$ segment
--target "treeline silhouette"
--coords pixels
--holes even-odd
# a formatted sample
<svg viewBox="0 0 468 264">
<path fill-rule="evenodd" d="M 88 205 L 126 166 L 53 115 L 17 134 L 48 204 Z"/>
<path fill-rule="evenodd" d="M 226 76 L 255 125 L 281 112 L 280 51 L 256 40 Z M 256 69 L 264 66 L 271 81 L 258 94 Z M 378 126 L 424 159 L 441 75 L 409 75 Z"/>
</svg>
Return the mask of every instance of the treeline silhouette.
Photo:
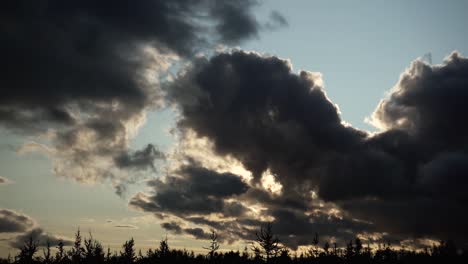
<svg viewBox="0 0 468 264">
<path fill-rule="evenodd" d="M 202 247 L 209 252 L 205 254 L 196 254 L 191 251 L 170 248 L 167 238 L 160 241 L 158 248 L 148 250 L 144 253 L 135 249 L 135 242 L 133 238 L 125 242 L 119 252 L 111 252 L 109 247 L 106 251 L 100 242 L 91 236 L 83 239 L 79 229 L 76 233 L 74 244 L 66 251 L 63 241 L 59 241 L 58 245 L 53 248 L 48 240 L 44 247 L 39 247 L 39 242 L 30 237 L 25 241 L 17 256 L 0 259 L 0 264 L 142 264 L 175 263 L 211 264 L 215 263 L 224 264 L 242 263 L 249 264 L 304 264 L 308 263 L 325 264 L 343 264 L 374 263 L 378 264 L 391 263 L 457 263 L 468 263 L 468 251 L 457 249 L 454 243 L 449 241 L 440 243 L 419 251 L 403 249 L 394 249 L 389 243 L 381 245 L 376 249 L 365 246 L 359 238 L 355 238 L 342 247 L 338 247 L 336 243 L 331 244 L 328 242 L 320 243 L 318 234 L 316 234 L 309 249 L 300 253 L 291 251 L 281 245 L 279 240 L 273 233 L 271 224 L 267 224 L 256 233 L 256 239 L 250 248 L 246 247 L 243 251 L 233 251 L 221 252 L 216 232 L 212 230 L 211 239 L 207 247 Z"/>
</svg>

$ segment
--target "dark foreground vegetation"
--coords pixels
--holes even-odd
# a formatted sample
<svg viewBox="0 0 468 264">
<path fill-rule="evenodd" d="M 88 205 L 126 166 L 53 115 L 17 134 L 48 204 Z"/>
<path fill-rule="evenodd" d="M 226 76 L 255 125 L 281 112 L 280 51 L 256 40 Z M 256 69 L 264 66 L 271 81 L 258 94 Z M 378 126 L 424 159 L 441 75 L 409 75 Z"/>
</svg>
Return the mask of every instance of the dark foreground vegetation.
<svg viewBox="0 0 468 264">
<path fill-rule="evenodd" d="M 100 242 L 94 239 L 90 234 L 88 238 L 82 239 L 79 229 L 75 235 L 74 244 L 66 250 L 61 240 L 55 248 L 48 241 L 43 248 L 31 237 L 26 241 L 17 256 L 0 259 L 0 264 L 134 264 L 180 263 L 209 264 L 215 263 L 224 264 L 238 263 L 255 264 L 281 264 L 285 263 L 296 264 L 314 263 L 318 264 L 377 263 L 448 263 L 468 263 L 468 251 L 458 249 L 453 242 L 445 242 L 417 251 L 402 249 L 395 249 L 389 244 L 381 245 L 376 249 L 372 249 L 368 246 L 363 246 L 362 242 L 357 238 L 348 242 L 345 246 L 340 248 L 335 244 L 326 243 L 320 244 L 317 233 L 313 241 L 313 245 L 304 252 L 293 252 L 281 246 L 279 239 L 273 235 L 270 224 L 256 232 L 256 239 L 251 248 L 246 248 L 241 252 L 237 251 L 221 252 L 216 233 L 213 230 L 210 243 L 204 248 L 207 254 L 196 254 L 190 251 L 170 248 L 167 238 L 161 241 L 157 249 L 150 249 L 146 252 L 136 251 L 133 238 L 124 243 L 120 252 L 113 252 L 109 249 L 105 250 Z"/>
</svg>

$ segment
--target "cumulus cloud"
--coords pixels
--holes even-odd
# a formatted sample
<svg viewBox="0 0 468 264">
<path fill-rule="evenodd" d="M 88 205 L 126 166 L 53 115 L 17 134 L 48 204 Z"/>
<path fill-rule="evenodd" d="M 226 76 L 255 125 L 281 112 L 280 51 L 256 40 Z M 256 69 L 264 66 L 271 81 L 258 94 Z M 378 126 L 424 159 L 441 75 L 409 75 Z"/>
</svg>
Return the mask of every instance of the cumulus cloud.
<svg viewBox="0 0 468 264">
<path fill-rule="evenodd" d="M 13 210 L 5 209 L 0 209 L 0 233 L 5 233 L 24 232 L 31 228 L 35 225 L 35 221 L 30 217 L 24 214 L 17 212 Z"/>
<path fill-rule="evenodd" d="M 327 97 L 320 84 L 321 80 L 319 74 L 303 71 L 298 74 L 293 73 L 290 63 L 275 57 L 265 57 L 258 54 L 239 51 L 227 54 L 220 54 L 208 60 L 202 59 L 196 62 L 188 72 L 180 75 L 177 81 L 168 88 L 169 98 L 180 106 L 181 118 L 178 125 L 182 129 L 192 129 L 201 137 L 206 137 L 212 140 L 217 153 L 223 155 L 231 155 L 241 161 L 253 174 L 258 181 L 262 173 L 272 166 L 278 166 L 278 170 L 296 169 L 287 174 L 297 174 L 289 179 L 300 177 L 304 179 L 304 172 L 311 162 L 318 161 L 329 152 L 341 152 L 354 147 L 365 134 L 342 124 L 337 108 Z M 297 163 L 293 166 L 283 166 L 285 162 L 303 159 L 308 156 L 307 164 Z M 281 177 L 286 173 L 282 173 L 277 176 Z"/>
<path fill-rule="evenodd" d="M 35 143 L 46 145 L 50 151 L 45 152 L 54 161 L 54 173 L 88 183 L 110 178 L 116 185 L 127 176 L 114 168 L 146 169 L 152 167 L 151 162 L 158 155 L 151 147 L 131 153 L 127 153 L 130 140 L 144 123 L 147 111 L 163 104 L 159 82 L 167 73 L 173 62 L 192 58 L 196 53 L 219 44 L 235 44 L 245 39 L 256 36 L 261 28 L 252 11 L 258 2 L 252 0 L 154 1 L 146 0 L 129 3 L 125 1 L 81 1 L 77 3 L 51 0 L 32 4 L 25 1 L 13 1 L 2 6 L 0 31 L 3 41 L 1 52 L 5 67 L 0 70 L 3 93 L 0 99 L 0 125 L 14 132 L 27 135 L 40 136 Z"/>
<path fill-rule="evenodd" d="M 381 101 L 372 117 L 372 122 L 377 126 L 389 129 L 401 129 L 422 140 L 430 140 L 438 151 L 448 148 L 467 144 L 466 134 L 468 127 L 463 121 L 465 111 L 464 100 L 468 95 L 465 85 L 467 78 L 468 65 L 467 60 L 457 52 L 452 52 L 441 65 L 430 65 L 420 60 L 414 61 L 411 65 L 401 76 L 399 81 L 388 98 Z"/>
<path fill-rule="evenodd" d="M 349 163 L 338 163 L 336 167 L 343 172 L 338 173 L 330 172 L 325 180 L 330 188 L 321 196 L 337 203 L 340 207 L 355 217 L 372 222 L 376 230 L 388 232 L 394 236 L 419 238 L 452 239 L 465 244 L 468 230 L 464 224 L 468 218 L 466 211 L 467 196 L 465 190 L 467 186 L 466 153 L 467 147 L 465 135 L 466 126 L 462 120 L 468 110 L 462 106 L 468 95 L 465 83 L 468 77 L 468 60 L 455 51 L 447 57 L 442 65 L 430 65 L 420 60 L 414 61 L 402 75 L 388 97 L 381 101 L 372 116 L 371 122 L 383 130 L 364 141 L 367 148 L 375 152 L 360 163 L 361 156 L 348 157 Z M 344 185 L 333 184 L 328 181 L 341 175 L 338 181 Z"/>
<path fill-rule="evenodd" d="M 453 239 L 465 244 L 468 231 L 463 223 L 468 219 L 466 212 L 467 193 L 462 190 L 467 188 L 466 173 L 466 126 L 463 118 L 468 111 L 463 105 L 468 95 L 465 83 L 468 78 L 468 59 L 456 52 L 452 52 L 441 65 L 430 65 L 420 60 L 414 61 L 404 73 L 388 97 L 382 100 L 373 114 L 371 122 L 384 130 L 367 141 L 369 145 L 385 152 L 396 162 L 393 167 L 402 171 L 393 175 L 386 189 L 372 193 L 374 185 L 369 186 L 367 193 L 375 199 L 355 201 L 343 201 L 343 205 L 349 212 L 372 221 L 381 229 L 389 230 L 396 234 L 408 234 L 418 237 L 431 236 L 441 239 Z M 379 179 L 388 174 L 392 170 L 380 171 Z"/>
<path fill-rule="evenodd" d="M 466 166 L 465 109 L 468 59 L 457 53 L 451 54 L 442 65 L 429 65 L 417 59 L 401 76 L 399 81 L 388 97 L 382 100 L 372 116 L 372 122 L 382 128 L 380 132 L 372 134 L 353 128 L 341 120 L 339 110 L 325 94 L 320 74 L 306 71 L 294 73 L 290 62 L 277 57 L 242 51 L 217 54 L 211 58 L 200 58 L 179 74 L 166 88 L 169 102 L 173 103 L 180 112 L 177 126 L 180 140 L 179 147 L 189 147 L 178 152 L 172 170 L 177 171 L 188 164 L 198 164 L 198 170 L 186 170 L 166 182 L 157 180 L 148 184 L 155 190 L 153 194 L 140 193 L 131 200 L 132 205 L 168 220 L 162 226 L 168 230 L 201 238 L 211 228 L 218 230 L 223 241 L 251 240 L 254 230 L 270 220 L 286 245 L 294 248 L 311 243 L 313 235 L 317 232 L 327 239 L 342 242 L 356 235 L 374 241 L 393 239 L 453 239 L 465 244 L 468 231 L 466 227 Z M 226 172 L 246 183 L 245 191 L 236 193 L 235 197 L 217 195 L 208 190 L 201 191 L 194 177 L 200 169 L 222 180 Z M 265 179 L 276 186 L 276 191 L 266 187 Z M 190 147 L 199 147 L 199 156 Z"/>
</svg>

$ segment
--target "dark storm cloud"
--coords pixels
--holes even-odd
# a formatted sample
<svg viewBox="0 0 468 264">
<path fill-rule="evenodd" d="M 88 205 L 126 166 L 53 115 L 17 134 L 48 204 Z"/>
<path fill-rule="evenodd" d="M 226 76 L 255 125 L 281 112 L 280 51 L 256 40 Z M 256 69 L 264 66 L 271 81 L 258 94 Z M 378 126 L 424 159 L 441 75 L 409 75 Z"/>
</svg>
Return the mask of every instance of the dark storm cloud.
<svg viewBox="0 0 468 264">
<path fill-rule="evenodd" d="M 165 222 L 161 224 L 161 228 L 162 227 L 166 230 L 173 232 L 175 234 L 180 234 L 182 233 L 182 229 L 178 223 L 174 222 Z"/>
<path fill-rule="evenodd" d="M 15 1 L 2 4 L 2 57 L 6 66 L 2 70 L 2 86 L 4 91 L 0 100 L 2 107 L 0 113 L 2 124 L 28 129 L 39 124 L 30 121 L 50 122 L 69 125 L 78 122 L 67 107 L 69 103 L 76 102 L 78 108 L 83 111 L 87 108 L 79 104 L 114 102 L 122 104 L 129 111 L 139 111 L 151 97 L 151 92 L 143 87 L 140 74 L 137 70 L 148 65 L 150 59 L 142 51 L 142 46 L 146 45 L 183 55 L 191 54 L 208 41 L 205 33 L 206 22 L 214 20 L 215 30 L 222 40 L 236 42 L 257 33 L 257 23 L 251 11 L 256 2 L 250 0 L 234 1 L 190 1 L 186 0 L 168 1 L 155 1 L 145 0 L 132 3 L 125 1 L 82 1 L 75 3 L 51 0 L 33 4 L 23 1 Z"/>
<path fill-rule="evenodd" d="M 428 196 L 440 196 L 449 198 L 464 204 L 464 203 L 468 202 L 468 194 L 466 191 L 468 187 L 468 153 L 463 153 L 459 152 L 457 153 L 451 152 L 453 153 L 443 153 L 437 156 L 432 160 L 424 165 L 421 169 L 421 174 L 418 180 L 421 190 L 427 193 Z"/>
<path fill-rule="evenodd" d="M 408 70 L 404 72 L 389 98 L 382 100 L 373 115 L 373 119 L 376 124 L 389 129 L 400 129 L 405 131 L 421 140 L 429 140 L 434 149 L 438 151 L 455 149 L 466 147 L 468 142 L 468 125 L 464 120 L 468 111 L 465 105 L 465 101 L 468 96 L 468 90 L 466 86 L 468 79 L 468 60 L 456 52 L 452 52 L 442 65 L 429 65 L 420 60 L 414 61 Z"/>
<path fill-rule="evenodd" d="M 166 88 L 170 99 L 180 109 L 181 115 L 178 125 L 181 133 L 195 132 L 198 137 L 210 139 L 216 154 L 222 157 L 235 157 L 255 176 L 247 191 L 236 197 L 236 202 L 243 206 L 256 204 L 264 208 L 256 216 L 270 216 L 285 244 L 293 248 L 310 243 L 314 233 L 318 232 L 323 237 L 344 241 L 356 234 L 380 233 L 383 240 L 390 237 L 402 239 L 414 238 L 453 239 L 462 243 L 467 243 L 468 229 L 464 223 L 468 220 L 466 201 L 468 167 L 467 128 L 463 117 L 468 115 L 463 103 L 467 100 L 468 60 L 457 53 L 451 54 L 442 65 L 429 65 L 416 60 L 402 76 L 389 97 L 381 101 L 373 115 L 372 122 L 382 128 L 381 133 L 369 134 L 343 124 L 337 108 L 325 95 L 318 75 L 310 72 L 293 73 L 289 63 L 276 57 L 240 51 L 233 51 L 197 61 Z M 222 211 L 218 205 L 217 210 L 171 214 L 198 226 L 226 231 L 233 240 L 252 239 L 250 233 L 266 222 L 255 218 L 249 208 L 244 213 L 236 212 L 236 224 L 226 219 L 210 220 L 208 214 Z M 282 187 L 280 194 L 272 194 L 258 184 L 263 174 L 269 172 Z M 160 208 L 153 206 L 147 211 L 158 212 Z M 195 196 L 202 200 L 209 196 Z"/>
<path fill-rule="evenodd" d="M 128 152 L 123 153 L 115 158 L 115 162 L 118 167 L 123 168 L 148 169 L 149 168 L 155 170 L 154 161 L 160 159 L 164 159 L 164 153 L 160 152 L 154 145 L 149 144 L 141 150 L 138 150 L 132 153 Z"/>
<path fill-rule="evenodd" d="M 34 220 L 28 216 L 9 209 L 0 209 L 0 233 L 4 233 L 23 232 L 33 227 L 35 224 Z"/>
<path fill-rule="evenodd" d="M 266 223 L 261 221 L 256 221 L 252 219 L 248 218 L 237 218 L 234 220 L 210 220 L 203 217 L 187 217 L 183 219 L 188 223 L 193 224 L 201 227 L 191 228 L 186 228 L 182 229 L 182 233 L 186 234 L 191 235 L 198 239 L 208 239 L 212 230 L 213 230 L 217 233 L 219 242 L 224 243 L 232 244 L 234 242 L 241 240 L 250 240 L 254 239 L 255 229 L 259 226 Z M 245 223 L 251 220 L 256 224 L 255 226 L 249 225 Z"/>
<path fill-rule="evenodd" d="M 440 65 L 429 65 L 419 60 L 414 61 L 411 65 L 401 76 L 399 81 L 388 98 L 381 101 L 373 115 L 373 123 L 387 130 L 369 139 L 368 145 L 383 151 L 390 155 L 394 164 L 378 174 L 378 180 L 386 183 L 387 188 L 379 189 L 375 185 L 369 186 L 367 194 L 373 199 L 348 200 L 338 203 L 354 216 L 373 222 L 379 230 L 386 230 L 394 234 L 432 237 L 440 239 L 453 239 L 461 243 L 467 243 L 468 228 L 463 224 L 468 220 L 466 202 L 468 198 L 465 191 L 468 186 L 467 177 L 468 173 L 467 144 L 466 132 L 468 128 L 464 121 L 468 111 L 464 104 L 468 97 L 466 84 L 468 80 L 468 60 L 455 51 Z M 375 162 L 367 168 L 373 167 L 379 162 Z"/>
<path fill-rule="evenodd" d="M 47 132 L 50 146 L 54 151 L 47 153 L 55 158 L 54 170 L 56 174 L 86 181 L 116 177 L 109 167 L 101 168 L 96 160 L 104 158 L 111 163 L 114 158 L 119 168 L 149 168 L 149 161 L 144 153 L 126 153 L 129 140 L 143 122 L 147 110 L 161 104 L 161 97 L 157 79 L 163 76 L 175 58 L 191 59 L 198 51 L 203 51 L 218 44 L 232 44 L 257 35 L 260 29 L 259 24 L 252 12 L 257 3 L 252 0 L 199 1 L 183 0 L 145 0 L 133 2 L 118 0 L 66 2 L 57 0 L 33 2 L 19 0 L 2 3 L 0 17 L 2 41 L 0 51 L 3 63 L 0 67 L 2 94 L 0 98 L 0 125 L 16 132 L 28 135 L 37 135 Z"/>
<path fill-rule="evenodd" d="M 336 107 L 326 96 L 323 90 L 317 83 L 321 81 L 316 74 L 303 71 L 298 74 L 293 73 L 289 63 L 276 57 L 266 57 L 253 53 L 238 51 L 228 54 L 220 54 L 208 60 L 199 60 L 187 74 L 181 75 L 168 90 L 170 99 L 179 105 L 182 112 L 182 118 L 178 124 L 181 129 L 192 129 L 201 137 L 207 137 L 212 140 L 218 153 L 224 155 L 231 155 L 238 159 L 259 179 L 261 173 L 272 167 L 283 172 L 277 176 L 282 177 L 286 173 L 285 179 L 304 178 L 307 170 L 313 162 L 318 162 L 334 152 L 344 152 L 354 147 L 364 135 L 364 133 L 343 125 Z"/>
<path fill-rule="evenodd" d="M 289 62 L 278 58 L 240 51 L 230 53 L 220 54 L 208 60 L 200 59 L 194 65 L 167 88 L 169 99 L 181 108 L 181 118 L 178 125 L 182 132 L 189 130 L 195 131 L 199 137 L 207 137 L 213 142 L 216 153 L 222 155 L 230 155 L 241 161 L 245 167 L 253 173 L 255 186 L 261 179 L 262 174 L 268 170 L 283 186 L 281 195 L 274 195 L 260 188 L 253 186 L 236 198 L 238 202 L 231 205 L 236 221 L 228 220 L 216 221 L 190 215 L 221 212 L 221 209 L 195 212 L 188 210 L 183 213 L 173 211 L 175 215 L 190 223 L 219 230 L 222 236 L 227 236 L 227 242 L 242 239 L 250 240 L 254 238 L 254 232 L 267 221 L 254 218 L 250 210 L 241 203 L 256 204 L 266 208 L 258 214 L 272 217 L 274 225 L 285 238 L 284 243 L 292 248 L 310 243 L 316 231 L 330 238 L 338 236 L 349 238 L 349 233 L 363 231 L 362 224 L 348 219 L 330 218 L 317 212 L 311 215 L 313 201 L 311 192 L 318 184 L 330 163 L 346 155 L 351 155 L 364 147 L 365 133 L 343 124 L 337 108 L 327 97 L 321 86 L 320 76 L 315 73 L 302 71 L 298 74 L 294 73 Z M 148 211 L 157 212 L 162 210 L 156 206 L 147 206 Z M 193 200 L 207 198 L 208 194 L 198 193 Z M 159 184 L 154 187 L 156 193 L 161 193 Z M 173 202 L 171 206 L 176 207 L 181 202 Z M 228 213 L 222 215 L 227 218 Z"/>
<path fill-rule="evenodd" d="M 186 234 L 192 235 L 194 237 L 198 239 L 208 239 L 210 237 L 210 233 L 205 232 L 203 229 L 199 228 L 187 228 L 183 230 Z"/>
<path fill-rule="evenodd" d="M 369 149 L 365 149 L 337 157 L 330 161 L 320 178 L 319 187 L 319 196 L 324 199 L 333 201 L 373 197 L 377 196 L 382 197 L 394 197 L 408 192 L 407 188 L 409 188 L 410 180 L 405 177 L 405 168 L 401 161 L 381 150 Z"/>
<path fill-rule="evenodd" d="M 449 198 L 433 197 L 435 198 L 414 195 L 413 197 L 404 197 L 397 199 L 376 199 L 358 200 L 341 202 L 340 204 L 343 209 L 351 213 L 354 217 L 372 222 L 375 229 L 381 232 L 387 232 L 390 234 L 404 238 L 412 237 L 421 238 L 429 237 L 435 239 L 450 239 L 462 245 L 466 244 L 466 238 L 468 233 L 466 229 L 466 205 L 460 204 Z"/>
<path fill-rule="evenodd" d="M 199 166 L 195 164 L 191 164 L 183 167 L 178 170 L 175 175 L 168 176 L 163 179 L 156 179 L 148 182 L 148 185 L 154 188 L 155 193 L 149 196 L 141 194 L 136 196 L 130 201 L 130 205 L 145 211 L 164 213 L 172 213 L 180 216 L 199 213 L 203 214 L 216 213 L 221 213 L 225 211 L 230 214 L 237 209 L 232 207 L 232 204 L 226 203 L 223 199 L 237 196 L 246 192 L 248 188 L 247 184 L 243 182 L 239 176 L 229 173 L 218 173 Z"/>
<path fill-rule="evenodd" d="M 255 232 L 260 226 L 265 225 L 267 221 L 259 219 L 255 216 L 251 215 L 252 211 L 241 203 L 236 201 L 227 201 L 232 195 L 236 187 L 220 174 L 204 168 L 191 167 L 180 174 L 177 180 L 172 179 L 170 184 L 166 181 L 150 182 L 149 185 L 154 188 L 155 194 L 151 196 L 141 194 L 134 197 L 129 204 L 139 209 L 159 215 L 163 218 L 170 216 L 179 218 L 181 222 L 165 222 L 161 224 L 163 228 L 176 234 L 186 234 L 199 239 L 206 239 L 210 236 L 208 230 L 214 230 L 218 233 L 220 242 L 232 243 L 241 240 L 253 240 Z M 370 230 L 369 225 L 364 223 L 329 215 L 318 211 L 311 215 L 306 213 L 307 208 L 297 205 L 283 196 L 275 197 L 262 190 L 251 187 L 247 192 L 237 191 L 235 199 L 244 203 L 253 204 L 260 202 L 261 206 L 268 207 L 260 214 L 272 216 L 275 232 L 283 238 L 283 243 L 289 247 L 295 249 L 299 246 L 310 244 L 315 233 L 320 230 L 322 236 L 328 239 L 334 239 L 342 243 L 346 240 L 352 238 L 355 233 L 365 230 Z M 231 193 L 222 191 L 223 195 L 216 191 L 198 187 L 197 184 L 209 185 L 213 182 L 212 189 L 219 188 L 223 189 L 233 185 Z M 199 227 L 182 228 L 182 222 Z M 208 216 L 214 213 L 219 215 L 218 219 L 209 219 Z M 219 179 L 209 180 L 205 175 L 210 175 Z M 191 176 L 200 174 L 200 170 L 205 177 Z M 237 177 L 236 182 L 241 180 L 237 175 L 233 177 Z M 224 182 L 223 187 L 217 182 Z"/>
<path fill-rule="evenodd" d="M 312 215 L 307 215 L 302 212 L 293 211 L 285 208 L 274 211 L 271 213 L 275 218 L 273 225 L 275 233 L 282 238 L 282 243 L 293 249 L 297 249 L 298 246 L 312 244 L 315 233 L 319 233 L 323 241 L 329 241 L 333 239 L 339 244 L 342 245 L 355 237 L 355 235 L 365 230 L 372 230 L 372 226 L 370 224 L 354 221 L 350 219 L 343 219 L 332 215 L 328 215 L 324 213 L 319 213 Z"/>
<path fill-rule="evenodd" d="M 236 43 L 243 39 L 257 36 L 259 29 L 259 22 L 250 14 L 250 9 L 257 4 L 257 0 L 243 0 L 241 1 L 229 0 L 227 1 L 210 1 L 210 15 L 217 20 L 216 30 L 221 37 L 221 41 L 225 43 Z"/>
<path fill-rule="evenodd" d="M 466 84 L 468 80 L 468 60 L 454 51 L 441 65 L 429 65 L 419 60 L 414 61 L 411 65 L 401 76 L 388 98 L 381 101 L 372 117 L 372 122 L 385 130 L 365 140 L 366 152 L 372 151 L 371 155 L 361 155 L 354 153 L 352 157 L 347 157 L 344 162 L 335 163 L 334 169 L 326 174 L 319 187 L 321 197 L 335 202 L 352 216 L 372 222 L 375 230 L 388 232 L 401 238 L 408 237 L 446 239 L 452 239 L 460 243 L 467 243 L 468 229 L 464 223 L 468 220 L 466 202 L 468 198 L 466 194 L 468 169 L 466 130 L 467 126 L 463 120 L 468 111 L 464 104 L 468 97 Z"/>
<path fill-rule="evenodd" d="M 47 247 L 47 241 L 49 241 L 51 247 L 56 247 L 61 240 L 65 246 L 69 246 L 73 244 L 73 241 L 50 234 L 46 233 L 42 228 L 36 228 L 23 234 L 16 237 L 15 240 L 10 242 L 10 246 L 14 248 L 19 249 L 31 238 L 36 242 L 39 247 Z"/>
</svg>

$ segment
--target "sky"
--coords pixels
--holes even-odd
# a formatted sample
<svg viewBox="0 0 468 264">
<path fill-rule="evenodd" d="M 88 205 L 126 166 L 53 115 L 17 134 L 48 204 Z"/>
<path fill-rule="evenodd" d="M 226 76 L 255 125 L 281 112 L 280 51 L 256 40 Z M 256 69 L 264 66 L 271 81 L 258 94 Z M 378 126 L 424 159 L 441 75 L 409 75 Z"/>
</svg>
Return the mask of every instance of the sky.
<svg viewBox="0 0 468 264">
<path fill-rule="evenodd" d="M 129 4 L 125 1 L 83 1 L 80 5 L 56 1 L 3 3 L 1 10 L 2 57 L 6 58 L 0 80 L 0 256 L 12 255 L 26 234 L 69 241 L 79 227 L 116 251 L 130 237 L 135 238 L 137 248 L 156 247 L 159 240 L 167 236 L 171 246 L 201 251 L 211 229 L 217 230 L 224 248 L 243 250 L 261 224 L 271 221 L 284 245 L 294 249 L 309 246 L 316 231 L 325 239 L 342 243 L 355 235 L 371 242 L 392 241 L 421 246 L 440 239 L 452 239 L 465 246 L 467 242 L 466 192 L 468 169 L 468 127 L 465 123 L 468 74 L 467 1 L 355 1 L 200 1 L 196 3 L 177 1 L 144 1 Z"/>
</svg>

